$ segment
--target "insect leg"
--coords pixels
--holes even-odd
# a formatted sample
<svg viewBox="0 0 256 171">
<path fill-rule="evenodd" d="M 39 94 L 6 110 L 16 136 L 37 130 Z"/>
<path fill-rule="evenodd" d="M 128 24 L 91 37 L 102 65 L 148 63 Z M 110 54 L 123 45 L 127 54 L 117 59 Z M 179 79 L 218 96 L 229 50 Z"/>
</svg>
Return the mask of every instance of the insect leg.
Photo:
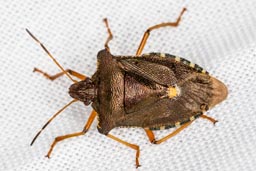
<svg viewBox="0 0 256 171">
<path fill-rule="evenodd" d="M 136 53 L 136 55 L 141 55 L 141 51 L 142 52 L 147 40 L 149 36 L 151 31 L 159 28 L 169 26 L 173 27 L 177 27 L 178 26 L 181 19 L 181 17 L 186 10 L 186 8 L 183 8 L 179 15 L 179 16 L 176 21 L 177 22 L 170 22 L 158 24 L 151 27 L 146 30 L 144 34 L 138 49 Z"/>
<path fill-rule="evenodd" d="M 155 136 L 152 130 L 148 129 L 144 129 L 148 137 L 150 142 L 153 143 L 156 141 L 155 138 Z"/>
<path fill-rule="evenodd" d="M 54 75 L 50 75 L 47 73 L 37 68 L 34 68 L 33 72 L 38 72 L 42 74 L 48 79 L 52 80 L 52 81 L 59 77 L 64 75 L 65 73 L 66 72 L 73 76 L 74 76 L 81 80 L 85 80 L 86 78 L 86 76 L 70 69 L 66 69 L 65 72 L 61 72 Z"/>
<path fill-rule="evenodd" d="M 46 156 L 46 157 L 50 158 L 51 153 L 55 145 L 59 142 L 66 139 L 78 136 L 83 135 L 87 132 L 95 118 L 97 114 L 94 110 L 93 110 L 85 126 L 84 125 L 84 129 L 80 132 L 75 133 L 62 136 L 60 136 L 56 137 L 49 150 Z"/>
<path fill-rule="evenodd" d="M 204 115 L 199 116 L 202 118 L 206 119 L 210 121 L 215 125 L 217 121 L 218 123 L 218 120 L 215 120 L 215 119 L 203 114 Z"/>
<path fill-rule="evenodd" d="M 194 121 L 189 121 L 191 122 L 188 122 L 182 125 L 173 132 L 166 136 L 158 140 L 156 140 L 154 134 L 151 130 L 147 129 L 143 129 L 145 130 L 148 137 L 151 143 L 155 144 L 159 144 L 167 140 L 176 135 L 191 124 Z"/>
<path fill-rule="evenodd" d="M 105 24 L 109 35 L 105 43 L 105 45 L 104 45 L 107 50 L 110 51 L 109 46 L 108 45 L 109 41 L 113 39 L 113 35 L 110 29 L 107 18 L 104 18 L 103 20 Z"/>
<path fill-rule="evenodd" d="M 135 150 L 136 150 L 136 168 L 140 167 L 139 161 L 140 149 L 138 145 L 132 144 L 122 140 L 110 134 L 107 134 L 107 138 L 108 137 L 116 141 L 129 147 Z"/>
</svg>

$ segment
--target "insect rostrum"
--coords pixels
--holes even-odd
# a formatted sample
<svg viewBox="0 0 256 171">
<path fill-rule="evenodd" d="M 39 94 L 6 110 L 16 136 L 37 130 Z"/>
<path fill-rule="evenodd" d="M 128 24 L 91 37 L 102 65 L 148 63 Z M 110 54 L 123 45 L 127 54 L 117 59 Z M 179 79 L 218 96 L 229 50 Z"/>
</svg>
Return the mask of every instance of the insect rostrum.
<svg viewBox="0 0 256 171">
<path fill-rule="evenodd" d="M 113 38 L 106 19 L 104 21 L 108 29 L 109 36 L 105 44 L 105 48 L 98 53 L 97 58 L 98 66 L 96 71 L 90 78 L 69 69 L 65 71 L 40 41 L 27 30 L 30 35 L 36 40 L 60 68 L 62 72 L 52 76 L 38 69 L 34 70 L 53 80 L 65 73 L 74 83 L 69 87 L 69 95 L 75 99 L 65 106 L 48 121 L 33 139 L 32 144 L 44 128 L 62 111 L 71 104 L 77 101 L 83 102 L 86 106 L 91 104 L 93 110 L 83 130 L 77 133 L 56 137 L 47 155 L 49 157 L 56 143 L 65 139 L 85 134 L 90 127 L 95 117 L 98 117 L 99 122 L 97 127 L 99 132 L 127 146 L 136 150 L 136 167 L 139 167 L 139 146 L 124 141 L 110 134 L 111 129 L 118 127 L 139 127 L 144 129 L 151 143 L 158 144 L 165 141 L 178 133 L 189 125 L 197 118 L 201 117 L 209 120 L 215 124 L 216 120 L 205 115 L 205 112 L 221 102 L 227 97 L 228 92 L 226 86 L 220 81 L 212 76 L 203 68 L 184 59 L 173 55 L 162 53 L 152 53 L 141 55 L 143 49 L 150 32 L 155 29 L 166 26 L 177 27 L 182 15 L 186 11 L 185 7 L 175 23 L 163 23 L 149 28 L 145 33 L 135 56 L 113 56 L 110 52 L 108 42 Z M 176 130 L 162 139 L 156 140 L 152 130 L 159 130 L 171 128 L 177 126 Z M 80 79 L 79 83 L 69 76 L 72 75 Z"/>
</svg>

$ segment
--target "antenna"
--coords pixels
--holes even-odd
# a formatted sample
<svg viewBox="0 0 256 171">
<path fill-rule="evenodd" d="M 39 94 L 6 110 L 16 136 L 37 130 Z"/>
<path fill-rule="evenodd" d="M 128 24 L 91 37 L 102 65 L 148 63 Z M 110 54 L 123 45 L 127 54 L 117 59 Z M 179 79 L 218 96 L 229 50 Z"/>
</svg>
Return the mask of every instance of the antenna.
<svg viewBox="0 0 256 171">
<path fill-rule="evenodd" d="M 27 33 L 39 44 L 48 55 L 53 61 L 63 72 L 72 82 L 76 83 L 77 81 L 73 79 L 72 78 L 63 68 L 58 62 L 51 54 L 47 49 L 34 35 L 27 29 L 26 28 Z"/>
<path fill-rule="evenodd" d="M 47 126 L 52 120 L 64 110 L 73 103 L 79 101 L 75 99 L 73 100 L 67 104 L 56 113 L 51 117 L 41 129 L 36 135 L 33 139 L 30 145 L 32 146 L 35 141 L 40 134 Z"/>
</svg>

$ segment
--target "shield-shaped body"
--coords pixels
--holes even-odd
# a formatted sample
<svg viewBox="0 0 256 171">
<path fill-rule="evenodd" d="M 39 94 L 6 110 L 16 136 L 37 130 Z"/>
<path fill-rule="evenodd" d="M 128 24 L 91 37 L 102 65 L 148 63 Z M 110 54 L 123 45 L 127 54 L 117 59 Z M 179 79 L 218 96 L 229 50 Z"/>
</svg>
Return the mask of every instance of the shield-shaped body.
<svg viewBox="0 0 256 171">
<path fill-rule="evenodd" d="M 211 76 L 203 69 L 199 66 L 188 61 L 182 58 L 167 54 L 155 53 L 145 54 L 141 56 L 113 56 L 106 50 L 101 50 L 98 55 L 98 67 L 96 72 L 91 79 L 96 91 L 92 106 L 98 114 L 99 121 L 98 128 L 99 132 L 106 135 L 112 129 L 116 127 L 138 127 L 147 128 L 152 130 L 165 129 L 181 125 L 195 119 L 201 115 L 207 110 L 211 108 L 225 99 L 227 95 L 227 88 L 222 82 Z"/>
</svg>

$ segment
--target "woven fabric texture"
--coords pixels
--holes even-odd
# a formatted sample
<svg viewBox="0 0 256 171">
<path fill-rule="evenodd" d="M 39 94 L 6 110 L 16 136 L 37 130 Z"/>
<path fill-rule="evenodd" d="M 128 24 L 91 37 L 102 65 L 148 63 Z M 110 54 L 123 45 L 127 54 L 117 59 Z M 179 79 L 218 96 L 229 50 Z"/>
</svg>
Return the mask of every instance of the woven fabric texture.
<svg viewBox="0 0 256 171">
<path fill-rule="evenodd" d="M 135 54 L 143 34 L 148 27 L 163 22 L 175 21 L 183 7 L 186 6 L 188 10 L 184 15 L 178 28 L 163 28 L 152 32 L 143 52 L 163 52 L 183 57 L 203 67 L 227 85 L 229 92 L 227 100 L 206 113 L 220 121 L 214 127 L 208 120 L 198 119 L 190 126 L 176 136 L 159 145 L 150 144 L 143 130 L 139 128 L 117 128 L 111 131 L 113 135 L 132 143 L 140 145 L 141 153 L 140 159 L 141 171 L 169 170 L 182 171 L 186 170 L 239 171 L 243 170 L 252 171 L 256 170 L 256 41 L 256 0 L 229 0 L 225 1 L 217 0 L 192 0 L 188 1 L 178 0 L 165 1 L 159 0 L 149 1 L 141 0 L 83 1 L 79 0 L 69 1 L 58 0 L 54 1 L 38 1 L 20 0 L 6 1 L 1 0 L 0 5 L 0 65 L 0 95 L 1 99 L 0 116 L 0 170 L 32 171 L 37 170 L 73 171 L 80 170 L 86 171 L 99 170 L 135 170 L 135 151 L 98 133 L 96 120 L 87 134 L 58 143 L 49 160 L 45 156 L 55 136 L 81 131 L 89 115 L 91 108 L 79 103 L 74 104 L 68 108 L 45 129 L 31 148 L 30 143 L 36 133 L 53 114 L 71 100 L 67 92 L 71 82 L 65 75 L 53 82 L 46 79 L 40 74 L 32 72 L 34 67 L 39 68 L 52 74 L 60 71 L 37 43 L 24 31 L 26 27 L 39 38 L 65 69 L 69 68 L 89 76 L 96 72 L 96 56 L 98 51 L 104 48 L 107 32 L 102 19 L 107 16 L 114 38 L 109 45 L 113 55 L 131 55 Z M 154 132 L 159 139 L 175 129 Z"/>
</svg>

